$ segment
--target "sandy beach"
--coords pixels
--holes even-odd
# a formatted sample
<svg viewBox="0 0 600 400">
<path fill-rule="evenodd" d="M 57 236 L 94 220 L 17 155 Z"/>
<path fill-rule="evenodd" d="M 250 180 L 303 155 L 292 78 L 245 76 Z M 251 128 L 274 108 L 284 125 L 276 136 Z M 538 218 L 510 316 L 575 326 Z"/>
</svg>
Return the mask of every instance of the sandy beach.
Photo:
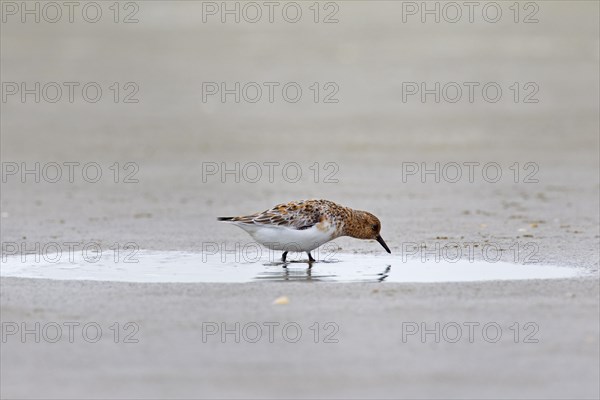
<svg viewBox="0 0 600 400">
<path fill-rule="evenodd" d="M 587 274 L 578 278 L 441 283 L 325 283 L 321 282 L 179 283 L 124 283 L 1 277 L 0 284 L 2 335 L 0 367 L 1 398 L 557 398 L 597 399 L 600 395 L 599 195 L 599 4 L 593 1 L 536 2 L 537 11 L 520 1 L 518 18 L 507 2 L 499 2 L 503 17 L 491 24 L 476 10 L 473 21 L 448 22 L 452 14 L 442 14 L 439 23 L 422 19 L 409 2 L 349 1 L 319 3 L 318 17 L 309 3 L 299 2 L 303 17 L 292 24 L 276 9 L 273 18 L 252 23 L 253 10 L 240 11 L 240 22 L 222 17 L 219 3 L 143 1 L 120 5 L 118 17 L 108 3 L 101 3 L 102 17 L 92 24 L 78 12 L 55 23 L 21 18 L 20 3 L 3 2 L 1 32 L 1 236 L 3 255 L 34 257 L 57 243 L 66 257 L 71 242 L 79 250 L 89 243 L 127 256 L 129 246 L 142 250 L 200 252 L 208 242 L 229 249 L 252 241 L 243 231 L 216 221 L 216 217 L 252 213 L 294 199 L 323 198 L 375 213 L 382 222 L 382 235 L 398 260 L 393 269 L 402 270 L 403 256 L 420 259 L 425 248 L 435 257 L 437 247 L 472 246 L 474 260 L 492 262 L 481 249 L 492 244 L 503 261 L 586 269 Z M 345 257 L 383 253 L 377 242 L 340 238 L 334 244 Z M 272 304 L 283 295 L 288 304 Z M 57 325 L 63 334 L 53 343 Z"/>
</svg>

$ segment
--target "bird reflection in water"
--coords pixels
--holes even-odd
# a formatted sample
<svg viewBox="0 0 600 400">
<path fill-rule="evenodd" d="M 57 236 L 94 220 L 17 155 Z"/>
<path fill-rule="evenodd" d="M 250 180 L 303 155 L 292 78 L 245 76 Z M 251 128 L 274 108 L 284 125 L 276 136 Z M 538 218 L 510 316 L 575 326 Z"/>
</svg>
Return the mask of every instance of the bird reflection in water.
<svg viewBox="0 0 600 400">
<path fill-rule="evenodd" d="M 267 266 L 282 266 L 280 270 L 266 271 L 259 274 L 253 279 L 263 281 L 295 281 L 328 282 L 383 282 L 389 275 L 392 265 L 388 265 L 382 272 L 375 274 L 370 274 L 362 276 L 358 275 L 341 276 L 318 268 L 312 268 L 313 264 L 318 264 L 323 262 L 313 262 L 308 268 L 292 268 L 292 264 L 306 264 L 306 262 L 293 262 L 264 264 Z M 333 263 L 338 261 L 330 261 L 327 263 Z"/>
</svg>

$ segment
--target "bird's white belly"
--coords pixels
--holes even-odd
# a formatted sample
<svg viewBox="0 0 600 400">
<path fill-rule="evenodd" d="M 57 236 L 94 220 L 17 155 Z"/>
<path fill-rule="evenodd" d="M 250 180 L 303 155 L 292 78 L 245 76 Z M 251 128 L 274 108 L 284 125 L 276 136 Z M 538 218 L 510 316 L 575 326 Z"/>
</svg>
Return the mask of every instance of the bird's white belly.
<svg viewBox="0 0 600 400">
<path fill-rule="evenodd" d="M 246 226 L 238 225 L 244 229 L 258 242 L 271 250 L 292 251 L 303 252 L 312 250 L 335 238 L 335 230 L 330 226 L 322 227 L 326 229 L 319 229 L 316 225 L 310 228 L 302 230 L 298 230 L 280 226 L 258 225 L 248 225 Z"/>
</svg>

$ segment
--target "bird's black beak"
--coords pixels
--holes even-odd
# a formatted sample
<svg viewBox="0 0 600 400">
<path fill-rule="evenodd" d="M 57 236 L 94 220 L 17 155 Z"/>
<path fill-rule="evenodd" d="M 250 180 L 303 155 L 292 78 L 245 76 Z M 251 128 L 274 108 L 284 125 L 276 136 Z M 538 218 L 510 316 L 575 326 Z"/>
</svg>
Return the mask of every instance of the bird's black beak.
<svg viewBox="0 0 600 400">
<path fill-rule="evenodd" d="M 376 238 L 376 239 L 384 248 L 387 252 L 391 254 L 391 252 L 387 245 L 383 239 L 379 234 Z"/>
</svg>

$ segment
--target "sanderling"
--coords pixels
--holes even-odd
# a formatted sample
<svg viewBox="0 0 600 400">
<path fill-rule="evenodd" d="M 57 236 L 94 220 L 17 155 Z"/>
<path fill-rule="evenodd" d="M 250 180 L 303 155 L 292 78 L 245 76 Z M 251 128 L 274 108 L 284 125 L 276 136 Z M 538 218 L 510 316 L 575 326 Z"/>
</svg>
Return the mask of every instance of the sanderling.
<svg viewBox="0 0 600 400">
<path fill-rule="evenodd" d="M 351 209 L 327 200 L 301 200 L 278 205 L 266 211 L 246 216 L 230 217 L 218 217 L 219 221 L 232 222 L 247 232 L 259 243 L 272 250 L 283 250 L 282 261 L 285 262 L 288 251 L 307 252 L 310 264 L 315 261 L 310 252 L 325 243 L 341 236 L 348 236 L 360 239 L 372 239 L 378 241 L 388 253 L 392 253 L 380 235 L 381 224 L 378 218 L 368 212 Z"/>
</svg>

